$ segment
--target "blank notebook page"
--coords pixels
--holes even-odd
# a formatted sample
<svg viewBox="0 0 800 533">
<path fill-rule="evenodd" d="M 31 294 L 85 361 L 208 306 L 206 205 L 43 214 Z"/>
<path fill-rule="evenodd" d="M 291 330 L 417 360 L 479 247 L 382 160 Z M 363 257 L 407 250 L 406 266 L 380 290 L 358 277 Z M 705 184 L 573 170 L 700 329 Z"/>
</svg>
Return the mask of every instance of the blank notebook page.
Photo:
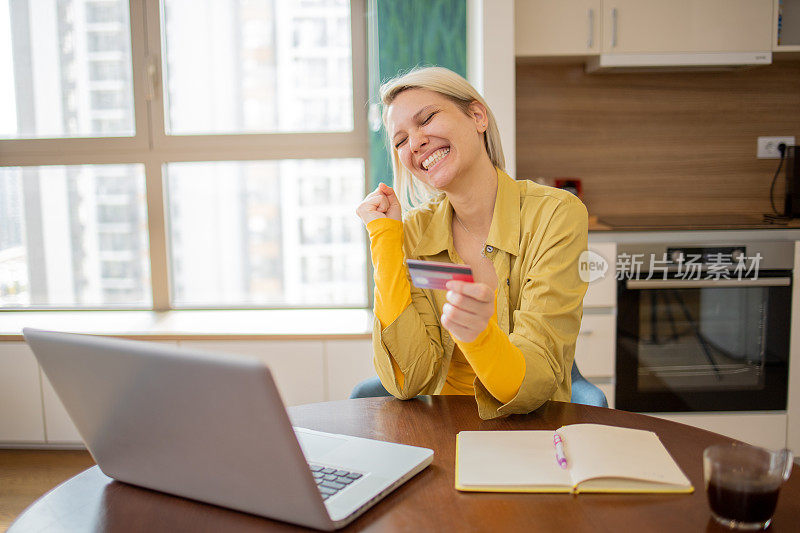
<svg viewBox="0 0 800 533">
<path fill-rule="evenodd" d="M 568 470 L 560 468 L 556 460 L 553 439 L 554 433 L 547 431 L 485 431 L 481 432 L 461 432 L 458 437 L 459 441 L 459 481 L 461 485 L 500 486 L 510 487 L 525 486 L 560 487 L 567 490 L 572 485 Z"/>
<path fill-rule="evenodd" d="M 600 477 L 637 479 L 677 485 L 689 485 L 688 480 L 664 447 L 657 435 L 648 431 L 593 424 L 576 424 L 563 427 L 557 431 L 562 436 L 565 446 L 565 453 L 570 463 L 572 478 L 576 484 L 582 481 Z"/>
</svg>

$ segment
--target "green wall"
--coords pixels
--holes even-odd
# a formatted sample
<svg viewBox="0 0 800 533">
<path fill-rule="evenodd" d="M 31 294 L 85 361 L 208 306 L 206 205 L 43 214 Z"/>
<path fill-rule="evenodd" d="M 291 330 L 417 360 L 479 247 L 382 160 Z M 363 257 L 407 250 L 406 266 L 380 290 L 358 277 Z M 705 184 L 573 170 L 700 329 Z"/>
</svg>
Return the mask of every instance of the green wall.
<svg viewBox="0 0 800 533">
<path fill-rule="evenodd" d="M 466 34 L 466 0 L 369 0 L 370 16 L 369 47 L 373 55 L 369 67 L 372 72 L 377 64 L 377 76 L 370 72 L 371 85 L 369 91 L 372 103 L 378 103 L 378 85 L 402 72 L 417 66 L 436 65 L 446 67 L 466 77 Z M 369 190 L 373 190 L 379 182 L 392 184 L 392 169 L 386 147 L 386 134 L 382 124 L 378 131 L 370 131 L 370 167 L 368 172 Z"/>
</svg>

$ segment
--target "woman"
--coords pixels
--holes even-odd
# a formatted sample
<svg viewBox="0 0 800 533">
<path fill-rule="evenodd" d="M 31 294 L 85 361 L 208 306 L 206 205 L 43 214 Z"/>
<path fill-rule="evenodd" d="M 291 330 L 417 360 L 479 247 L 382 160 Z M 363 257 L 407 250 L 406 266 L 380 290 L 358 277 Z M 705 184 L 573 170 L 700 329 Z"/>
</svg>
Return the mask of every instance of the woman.
<svg viewBox="0 0 800 533">
<path fill-rule="evenodd" d="M 587 245 L 587 211 L 578 198 L 566 192 L 527 181 L 515 181 L 506 174 L 497 125 L 485 101 L 462 77 L 442 67 L 417 68 L 384 84 L 380 90 L 397 192 L 383 184 L 365 198 L 356 211 L 369 232 L 375 276 L 374 362 L 382 387 L 368 380 L 357 387 L 353 397 L 384 394 L 383 389 L 403 400 L 422 394 L 467 394 L 476 396 L 479 414 L 484 419 L 534 410 L 548 399 L 570 401 L 570 374 L 586 285 L 579 277 L 578 258 Z M 449 281 L 446 292 L 412 287 L 403 258 L 469 264 L 475 282 Z"/>
</svg>

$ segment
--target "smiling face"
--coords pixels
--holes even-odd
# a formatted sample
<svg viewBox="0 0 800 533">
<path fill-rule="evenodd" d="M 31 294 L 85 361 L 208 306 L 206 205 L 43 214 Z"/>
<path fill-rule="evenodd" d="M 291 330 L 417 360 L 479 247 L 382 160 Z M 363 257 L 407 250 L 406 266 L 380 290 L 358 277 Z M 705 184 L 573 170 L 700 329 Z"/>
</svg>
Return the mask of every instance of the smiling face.
<svg viewBox="0 0 800 533">
<path fill-rule="evenodd" d="M 477 160 L 482 157 L 487 158 L 483 137 L 487 122 L 486 111 L 480 103 L 474 102 L 469 105 L 469 116 L 455 103 L 446 97 L 434 91 L 416 88 L 406 90 L 398 94 L 389 106 L 387 112 L 387 130 L 401 162 L 416 178 L 439 190 L 445 190 L 461 172 L 474 167 Z"/>
</svg>

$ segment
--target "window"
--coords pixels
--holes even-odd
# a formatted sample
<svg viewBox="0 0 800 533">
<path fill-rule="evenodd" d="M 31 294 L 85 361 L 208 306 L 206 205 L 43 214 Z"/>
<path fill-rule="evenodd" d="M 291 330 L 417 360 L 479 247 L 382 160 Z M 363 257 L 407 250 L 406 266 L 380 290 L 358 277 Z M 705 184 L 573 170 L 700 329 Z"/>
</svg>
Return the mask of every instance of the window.
<svg viewBox="0 0 800 533">
<path fill-rule="evenodd" d="M 77 166 L 0 167 L 0 228 L 4 228 L 0 235 L 0 302 L 4 306 L 37 307 L 99 307 L 123 304 L 132 307 L 147 307 L 151 305 L 151 294 L 146 227 L 145 183 L 143 167 L 139 165 L 83 165 Z M 107 292 L 110 278 L 123 279 L 129 284 L 127 293 Z M 99 184 L 112 174 L 120 185 L 114 195 L 105 194 Z M 121 236 L 112 242 L 111 234 Z M 111 258 L 115 259 L 113 267 L 107 262 Z"/>
<path fill-rule="evenodd" d="M 88 23 L 116 23 L 123 19 L 123 7 L 119 2 L 106 0 L 100 1 L 88 1 L 85 3 L 86 19 Z"/>
<path fill-rule="evenodd" d="M 300 18 L 296 19 L 293 35 L 293 43 L 295 47 L 302 48 L 324 47 L 326 43 L 325 22 L 325 18 L 315 17 L 313 18 Z"/>
<path fill-rule="evenodd" d="M 99 110 L 115 110 L 123 108 L 126 104 L 125 99 L 125 95 L 119 91 L 109 90 L 97 90 L 91 92 L 91 104 L 94 109 Z"/>
<path fill-rule="evenodd" d="M 104 252 L 113 252 L 130 249 L 134 246 L 135 240 L 134 236 L 126 232 L 115 232 L 108 230 L 98 232 L 99 244 L 99 251 Z"/>
<path fill-rule="evenodd" d="M 328 0 L 314 10 L 303 9 L 295 0 L 243 0 L 235 4 L 213 0 L 164 0 L 164 16 L 166 53 L 164 81 L 169 100 L 166 130 L 172 134 L 327 131 L 352 131 L 354 126 L 352 76 L 340 76 L 337 69 L 352 73 L 350 8 L 347 2 Z M 341 46 L 328 46 L 327 25 L 335 25 Z M 329 113 L 327 109 L 343 109 L 342 113 Z"/>
<path fill-rule="evenodd" d="M 363 231 L 342 232 L 341 227 L 350 225 L 359 230 L 360 222 L 353 214 L 362 192 L 353 186 L 349 197 L 329 198 L 322 204 L 308 205 L 301 202 L 305 195 L 302 185 L 310 181 L 321 184 L 355 183 L 364 186 L 364 161 L 357 159 L 330 159 L 326 160 L 292 160 L 245 162 L 167 163 L 165 173 L 172 210 L 168 213 L 169 219 L 173 297 L 176 307 L 239 303 L 299 306 L 310 305 L 364 305 L 367 299 Z M 330 270 L 325 275 L 297 276 L 304 263 L 317 257 L 321 250 L 341 269 L 337 273 Z M 354 266 L 354 272 L 347 272 L 343 265 Z"/>
<path fill-rule="evenodd" d="M 94 60 L 89 62 L 89 81 L 108 81 L 117 82 L 125 77 L 125 64 L 119 61 L 109 60 Z"/>
<path fill-rule="evenodd" d="M 48 3 L 49 9 L 31 0 L 0 0 L 0 72 L 4 73 L 0 78 L 0 139 L 114 136 L 134 136 L 131 40 L 127 3 L 121 0 L 98 2 L 71 0 Z M 98 101 L 93 94 L 98 77 L 97 64 L 99 60 L 116 62 L 113 90 L 117 113 L 113 121 L 98 121 L 96 113 L 107 100 Z M 104 22 L 116 22 L 112 30 L 94 30 L 98 26 L 85 22 L 101 16 Z M 75 12 L 87 8 L 87 17 L 75 17 Z"/>
<path fill-rule="evenodd" d="M 91 53 L 104 52 L 117 52 L 125 48 L 127 44 L 126 40 L 127 34 L 121 31 L 87 31 L 86 37 L 88 38 L 87 52 Z"/>
<path fill-rule="evenodd" d="M 353 210 L 364 194 L 367 145 L 364 27 L 365 0 L 140 0 L 60 0 L 43 6 L 33 0 L 0 0 L 0 71 L 13 74 L 0 77 L 0 308 L 103 308 L 358 307 L 367 306 L 368 288 L 365 235 Z"/>
</svg>

